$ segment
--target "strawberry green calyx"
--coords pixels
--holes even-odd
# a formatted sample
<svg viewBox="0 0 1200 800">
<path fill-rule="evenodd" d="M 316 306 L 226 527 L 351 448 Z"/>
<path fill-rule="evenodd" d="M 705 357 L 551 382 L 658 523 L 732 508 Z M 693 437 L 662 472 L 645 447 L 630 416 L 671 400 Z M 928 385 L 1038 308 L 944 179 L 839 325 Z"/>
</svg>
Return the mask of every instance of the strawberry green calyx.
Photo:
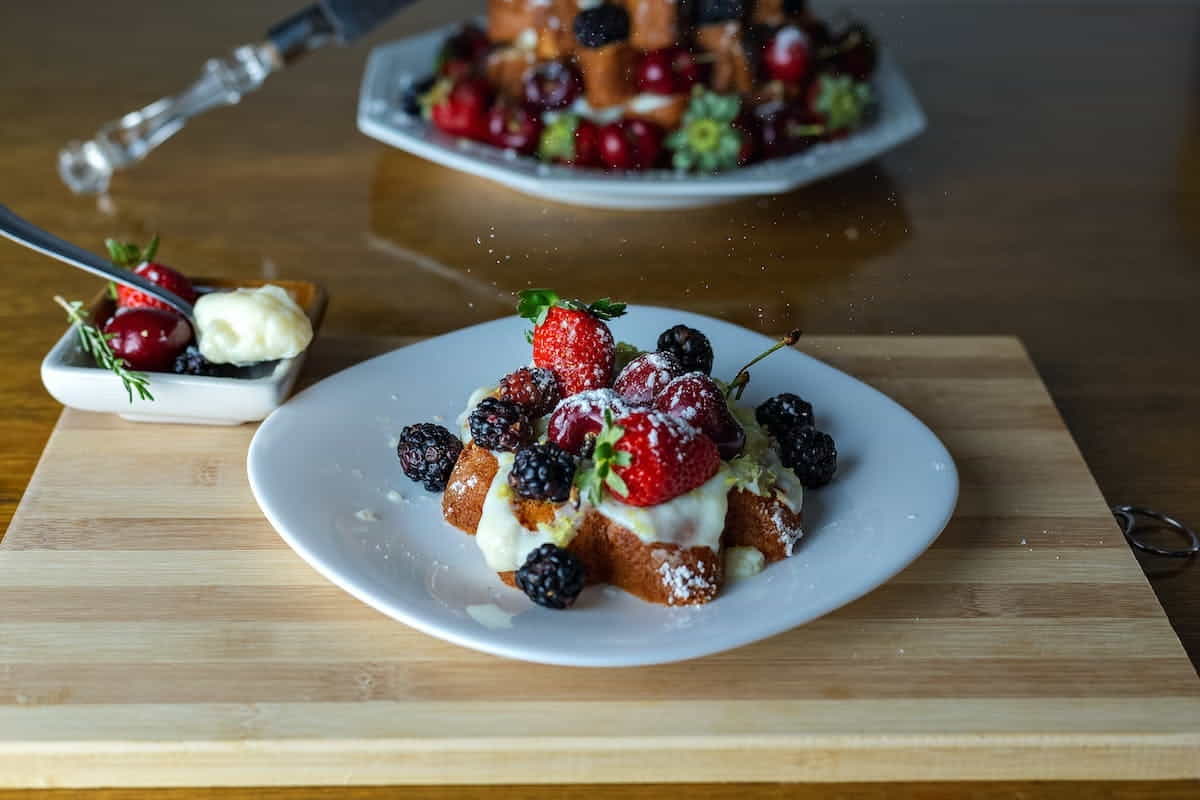
<svg viewBox="0 0 1200 800">
<path fill-rule="evenodd" d="M 626 308 L 626 303 L 615 302 L 608 298 L 602 298 L 590 304 L 586 304 L 578 300 L 563 300 L 555 291 L 548 289 L 528 289 L 520 292 L 517 308 L 519 316 L 532 321 L 535 327 L 542 324 L 551 308 L 557 307 L 586 312 L 602 320 L 608 320 L 624 315 Z"/>
<path fill-rule="evenodd" d="M 575 158 L 575 136 L 580 120 L 579 115 L 571 113 L 564 113 L 557 116 L 543 128 L 538 147 L 538 155 L 541 160 L 549 162 L 559 161 L 570 162 Z"/>
<path fill-rule="evenodd" d="M 143 263 L 152 261 L 156 255 L 159 244 L 159 237 L 156 233 L 144 250 L 136 244 L 127 242 L 121 242 L 114 239 L 106 239 L 105 244 L 111 261 L 114 265 L 128 269 L 132 269 Z"/>
<path fill-rule="evenodd" d="M 855 81 L 851 76 L 822 74 L 818 79 L 816 94 L 812 108 L 823 117 L 829 131 L 838 131 L 855 127 L 859 125 L 872 98 L 870 87 L 865 83 Z"/>
<path fill-rule="evenodd" d="M 614 351 L 614 356 L 613 375 L 619 375 L 624 368 L 631 362 L 644 354 L 644 351 L 632 344 L 622 341 L 618 341 L 615 346 Z"/>
<path fill-rule="evenodd" d="M 614 471 L 614 467 L 624 467 L 630 465 L 632 458 L 631 454 L 614 447 L 624 434 L 624 429 L 615 423 L 611 410 L 606 409 L 603 427 L 596 438 L 592 456 L 592 465 L 588 468 L 577 472 L 575 481 L 583 499 L 594 505 L 600 505 L 606 488 L 622 495 L 628 495 L 628 488 L 623 479 Z"/>
<path fill-rule="evenodd" d="M 520 291 L 517 309 L 519 317 L 531 320 L 536 327 L 544 322 L 549 310 L 559 303 L 559 295 L 551 289 L 529 289 Z"/>
<path fill-rule="evenodd" d="M 687 171 L 715 172 L 736 167 L 742 144 L 742 135 L 732 124 L 739 113 L 741 102 L 737 95 L 721 95 L 697 87 L 685 113 L 680 127 L 667 138 L 666 145 L 673 151 L 672 164 L 677 169 Z"/>
</svg>

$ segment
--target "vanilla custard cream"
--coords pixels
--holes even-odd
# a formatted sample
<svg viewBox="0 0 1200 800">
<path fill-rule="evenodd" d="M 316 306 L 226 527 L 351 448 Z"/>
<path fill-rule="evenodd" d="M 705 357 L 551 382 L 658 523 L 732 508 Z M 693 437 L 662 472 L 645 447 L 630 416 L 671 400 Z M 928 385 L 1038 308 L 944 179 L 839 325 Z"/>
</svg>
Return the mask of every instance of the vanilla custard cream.
<svg viewBox="0 0 1200 800">
<path fill-rule="evenodd" d="M 304 350 L 314 337 L 310 319 L 283 288 L 271 284 L 254 289 L 239 288 L 231 292 L 213 292 L 201 296 L 195 304 L 194 313 L 198 327 L 197 336 L 201 355 L 212 363 L 244 364 L 294 357 Z"/>
</svg>

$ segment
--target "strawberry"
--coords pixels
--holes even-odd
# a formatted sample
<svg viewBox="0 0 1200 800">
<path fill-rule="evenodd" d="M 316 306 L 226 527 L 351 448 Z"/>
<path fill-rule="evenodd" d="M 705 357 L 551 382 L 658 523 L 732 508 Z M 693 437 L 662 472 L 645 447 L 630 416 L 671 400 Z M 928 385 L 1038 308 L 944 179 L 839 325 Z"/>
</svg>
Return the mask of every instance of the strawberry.
<svg viewBox="0 0 1200 800">
<path fill-rule="evenodd" d="M 105 241 L 111 261 L 117 266 L 129 269 L 177 295 L 188 303 L 194 303 L 197 295 L 189 279 L 175 270 L 153 261 L 160 241 L 156 234 L 144 251 L 139 246 L 110 239 Z M 139 291 L 125 286 L 116 286 L 116 299 L 119 306 L 127 308 L 148 307 L 174 312 L 170 306 Z"/>
<path fill-rule="evenodd" d="M 722 459 L 735 458 L 741 451 L 745 443 L 745 432 L 730 411 L 726 400 L 720 389 L 712 378 L 700 372 L 692 372 L 671 380 L 654 401 L 655 407 L 660 411 L 683 420 L 714 440 Z"/>
<path fill-rule="evenodd" d="M 606 412 L 605 424 L 597 438 L 593 456 L 593 466 L 582 474 L 580 481 L 583 496 L 594 504 L 599 503 L 605 488 L 619 501 L 629 505 L 642 507 L 660 504 L 690 491 L 707 482 L 720 468 L 720 456 L 712 440 L 680 420 L 656 411 L 638 411 L 614 421 L 611 412 Z"/>
<path fill-rule="evenodd" d="M 607 387 L 611 385 L 614 360 L 614 340 L 605 321 L 625 314 L 625 304 L 612 302 L 608 297 L 587 305 L 577 300 L 562 300 L 553 290 L 531 289 L 521 291 L 518 312 L 522 317 L 532 320 L 535 326 L 531 336 L 534 366 L 551 369 L 556 375 L 564 398 L 582 391 Z"/>
</svg>

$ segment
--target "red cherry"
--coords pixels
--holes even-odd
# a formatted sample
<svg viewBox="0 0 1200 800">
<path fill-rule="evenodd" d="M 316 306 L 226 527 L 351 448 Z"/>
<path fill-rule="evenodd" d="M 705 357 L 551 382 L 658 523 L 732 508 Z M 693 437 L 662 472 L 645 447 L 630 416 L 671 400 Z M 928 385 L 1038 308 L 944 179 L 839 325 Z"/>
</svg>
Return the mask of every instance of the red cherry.
<svg viewBox="0 0 1200 800">
<path fill-rule="evenodd" d="M 643 53 L 640 57 L 635 70 L 635 76 L 638 91 L 665 95 L 675 93 L 677 88 L 675 72 L 673 66 L 674 48 L 667 48 Z"/>
<path fill-rule="evenodd" d="M 807 76 L 811 62 L 811 45 L 808 35 L 796 25 L 788 25 L 783 27 L 770 38 L 764 48 L 764 62 L 767 72 L 771 79 L 778 80 L 788 84 L 799 84 Z"/>
<path fill-rule="evenodd" d="M 745 433 L 741 426 L 732 415 L 721 391 L 712 378 L 700 372 L 692 372 L 672 380 L 655 399 L 655 407 L 659 410 L 684 420 L 713 440 L 722 458 L 728 460 L 740 453 L 745 443 Z"/>
<path fill-rule="evenodd" d="M 559 404 L 549 420 L 547 434 L 549 440 L 571 453 L 580 453 L 585 447 L 588 437 L 599 433 L 603 425 L 605 411 L 611 411 L 614 418 L 620 418 L 634 411 L 635 407 L 624 400 L 612 389 L 605 388 L 581 392 L 567 398 Z"/>
<path fill-rule="evenodd" d="M 574 138 L 575 156 L 569 163 L 574 166 L 587 167 L 598 167 L 604 165 L 601 159 L 600 128 L 594 122 L 584 119 L 580 119 L 575 130 Z"/>
<path fill-rule="evenodd" d="M 581 94 L 583 85 L 580 73 L 572 66 L 559 61 L 547 61 L 539 64 L 525 74 L 523 81 L 523 90 L 526 103 L 538 110 L 557 110 L 569 107 Z"/>
<path fill-rule="evenodd" d="M 806 149 L 820 141 L 824 128 L 819 117 L 813 115 L 804 109 L 796 107 L 781 107 L 766 114 L 760 118 L 759 133 L 759 152 L 762 158 L 769 159 L 791 155 Z"/>
<path fill-rule="evenodd" d="M 481 62 L 488 52 L 491 45 L 486 33 L 475 25 L 467 24 L 458 32 L 444 41 L 437 58 L 438 70 L 441 74 L 454 77 L 453 72 L 465 64 L 467 73 Z"/>
<path fill-rule="evenodd" d="M 866 81 L 874 71 L 877 63 L 877 53 L 876 42 L 866 27 L 860 23 L 853 23 L 838 36 L 836 44 L 838 52 L 834 60 L 837 70 L 850 75 L 859 81 Z"/>
<path fill-rule="evenodd" d="M 626 137 L 633 143 L 635 169 L 648 169 L 656 165 L 663 150 L 664 130 L 659 126 L 646 120 L 634 118 L 622 121 Z"/>
<path fill-rule="evenodd" d="M 487 115 L 487 140 L 496 147 L 513 150 L 526 155 L 533 153 L 537 149 L 543 125 L 540 118 L 537 114 L 526 109 L 502 104 L 494 107 Z"/>
<path fill-rule="evenodd" d="M 600 128 L 600 157 L 605 166 L 611 169 L 624 170 L 644 170 L 654 166 L 662 152 L 663 132 L 661 128 L 653 123 L 640 119 L 621 119 Z"/>
<path fill-rule="evenodd" d="M 633 169 L 634 160 L 632 144 L 626 139 L 620 120 L 603 126 L 598 130 L 600 160 L 606 168 L 618 170 Z"/>
<path fill-rule="evenodd" d="M 110 345 L 115 355 L 125 360 L 131 369 L 146 371 L 168 371 L 177 355 L 183 351 L 192 338 L 192 332 L 189 324 L 177 314 L 159 309 L 144 307 L 121 310 L 104 325 L 103 332 L 111 336 Z"/>
<path fill-rule="evenodd" d="M 614 382 L 614 390 L 628 402 L 641 405 L 651 405 L 659 393 L 675 378 L 681 375 L 684 369 L 677 359 L 669 352 L 654 352 L 644 354 L 636 358 L 625 367 Z"/>
<path fill-rule="evenodd" d="M 697 61 L 692 53 L 680 47 L 671 48 L 671 55 L 672 71 L 675 76 L 676 92 L 687 92 L 697 83 L 701 81 L 702 75 L 701 65 Z"/>
<path fill-rule="evenodd" d="M 741 133 L 742 143 L 738 158 L 738 166 L 745 166 L 757 160 L 760 154 L 761 126 L 758 119 L 753 113 L 744 110 L 733 122 L 731 126 Z"/>
<path fill-rule="evenodd" d="M 493 91 L 490 84 L 479 76 L 456 81 L 445 97 L 431 107 L 430 114 L 432 122 L 441 130 L 449 134 L 479 140 L 487 140 L 487 110 L 493 98 Z"/>
</svg>

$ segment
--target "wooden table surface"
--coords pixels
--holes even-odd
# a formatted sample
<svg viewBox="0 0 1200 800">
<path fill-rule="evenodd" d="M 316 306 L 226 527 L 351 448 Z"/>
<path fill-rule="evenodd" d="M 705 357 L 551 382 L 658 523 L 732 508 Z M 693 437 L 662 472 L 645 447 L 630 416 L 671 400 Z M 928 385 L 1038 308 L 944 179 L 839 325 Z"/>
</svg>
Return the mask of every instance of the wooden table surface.
<svg viewBox="0 0 1200 800">
<path fill-rule="evenodd" d="M 1109 501 L 1150 505 L 1200 525 L 1200 312 L 1200 122 L 1195 41 L 1200 10 L 1186 5 L 861 3 L 854 7 L 892 47 L 925 106 L 930 128 L 922 137 L 870 165 L 796 193 L 669 215 L 590 211 L 530 199 L 378 146 L 354 129 L 356 91 L 368 45 L 459 17 L 474 5 L 458 1 L 419 4 L 358 48 L 319 53 L 242 103 L 195 121 L 139 168 L 118 178 L 105 201 L 72 197 L 56 178 L 54 160 L 59 145 L 192 80 L 203 60 L 250 39 L 295 6 L 288 0 L 157 3 L 64 1 L 6 6 L 0 41 L 0 201 L 68 239 L 101 251 L 103 238 L 163 236 L 161 259 L 192 273 L 319 279 L 333 296 L 325 328 L 334 333 L 433 334 L 507 313 L 515 289 L 547 284 L 580 296 L 616 295 L 633 301 L 685 307 L 770 331 L 795 326 L 824 334 L 1013 333 L 1022 336 Z M 59 409 L 39 384 L 38 363 L 64 324 L 50 295 L 91 296 L 95 280 L 6 244 L 0 274 L 0 410 L 0 527 L 7 525 Z M 805 787 L 687 787 L 694 797 L 1188 797 L 1200 791 L 1196 784 L 942 784 L 938 785 Z M 1200 662 L 1200 566 L 1150 558 L 1141 561 L 1194 663 Z M 423 790 L 274 790 L 267 797 L 653 797 L 664 792 L 653 787 L 596 787 L 547 792 L 515 787 Z M 257 792 L 174 790 L 167 797 L 264 797 Z M 145 797 L 146 791 L 109 791 L 91 797 Z"/>
</svg>

